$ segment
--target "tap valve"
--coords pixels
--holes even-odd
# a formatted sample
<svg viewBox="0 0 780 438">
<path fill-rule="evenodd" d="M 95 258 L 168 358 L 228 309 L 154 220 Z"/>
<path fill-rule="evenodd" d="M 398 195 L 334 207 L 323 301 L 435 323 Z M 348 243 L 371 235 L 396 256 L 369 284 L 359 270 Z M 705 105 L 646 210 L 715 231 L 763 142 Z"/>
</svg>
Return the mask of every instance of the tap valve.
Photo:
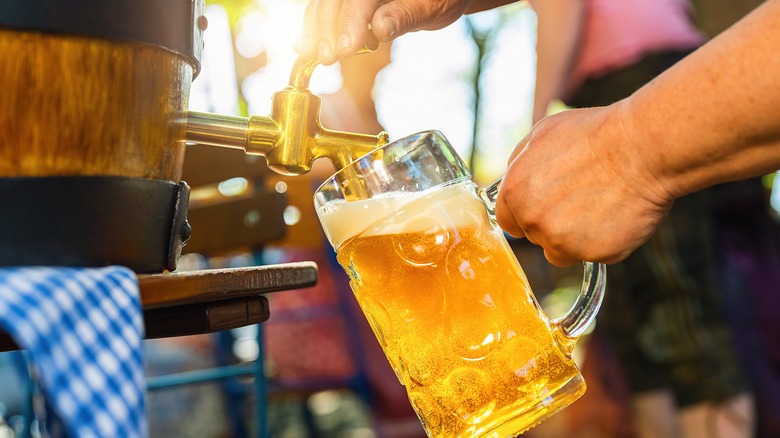
<svg viewBox="0 0 780 438">
<path fill-rule="evenodd" d="M 248 154 L 265 156 L 269 169 L 284 175 L 300 175 L 310 171 L 313 161 L 322 157 L 330 159 L 336 169 L 341 169 L 356 159 L 387 143 L 389 135 L 385 132 L 371 135 L 330 130 L 322 126 L 320 119 L 321 99 L 308 90 L 311 74 L 319 63 L 317 59 L 298 58 L 291 73 L 289 86 L 275 93 L 272 98 L 272 110 L 270 116 L 255 116 L 243 117 L 194 112 L 189 112 L 187 126 L 187 141 L 198 143 L 244 150 Z M 360 53 L 371 51 L 365 48 Z"/>
</svg>

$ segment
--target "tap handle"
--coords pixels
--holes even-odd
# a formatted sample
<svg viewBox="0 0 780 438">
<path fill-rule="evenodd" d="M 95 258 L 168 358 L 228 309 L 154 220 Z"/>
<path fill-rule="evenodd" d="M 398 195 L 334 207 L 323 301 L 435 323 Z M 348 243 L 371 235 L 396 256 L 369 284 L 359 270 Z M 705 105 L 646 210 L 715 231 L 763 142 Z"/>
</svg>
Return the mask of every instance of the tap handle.
<svg viewBox="0 0 780 438">
<path fill-rule="evenodd" d="M 308 90 L 311 76 L 314 70 L 320 63 L 319 58 L 311 56 L 299 56 L 292 69 L 290 79 L 289 86 L 294 89 L 299 90 Z M 363 45 L 356 53 L 356 55 L 375 51 L 379 46 L 379 42 L 373 35 L 373 33 L 369 32 L 369 38 L 365 41 Z"/>
</svg>

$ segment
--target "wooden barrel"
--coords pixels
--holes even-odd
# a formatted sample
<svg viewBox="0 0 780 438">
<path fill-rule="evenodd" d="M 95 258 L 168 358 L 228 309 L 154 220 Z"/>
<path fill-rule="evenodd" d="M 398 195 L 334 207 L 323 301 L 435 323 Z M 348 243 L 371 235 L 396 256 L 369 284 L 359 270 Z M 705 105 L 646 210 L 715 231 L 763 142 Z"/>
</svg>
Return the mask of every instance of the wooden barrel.
<svg viewBox="0 0 780 438">
<path fill-rule="evenodd" d="M 187 106 L 193 68 L 185 58 L 153 45 L 50 33 L 0 29 L 0 52 L 4 58 L 0 65 L 0 178 L 85 175 L 121 176 L 180 181 L 182 172 Z"/>
<path fill-rule="evenodd" d="M 0 266 L 17 265 L 83 266 L 123 265 L 142 273 L 175 270 L 179 254 L 191 231 L 186 219 L 189 188 L 181 180 L 184 157 L 187 107 L 190 85 L 196 71 L 206 22 L 202 12 L 203 0 L 119 0 L 105 3 L 88 0 L 53 2 L 46 0 L 8 0 L 0 10 L 0 205 Z"/>
</svg>

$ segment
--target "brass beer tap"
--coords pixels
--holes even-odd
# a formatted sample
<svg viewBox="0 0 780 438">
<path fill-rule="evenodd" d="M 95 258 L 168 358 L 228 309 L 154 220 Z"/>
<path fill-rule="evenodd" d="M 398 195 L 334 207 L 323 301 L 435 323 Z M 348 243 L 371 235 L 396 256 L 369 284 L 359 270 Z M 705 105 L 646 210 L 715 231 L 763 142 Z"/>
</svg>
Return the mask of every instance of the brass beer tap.
<svg viewBox="0 0 780 438">
<path fill-rule="evenodd" d="M 387 143 L 389 135 L 385 132 L 371 135 L 330 130 L 322 126 L 320 119 L 321 99 L 308 90 L 311 75 L 320 61 L 299 57 L 292 69 L 289 86 L 273 94 L 271 115 L 242 117 L 195 112 L 189 112 L 187 127 L 187 141 L 216 146 L 241 149 L 248 154 L 264 156 L 270 169 L 284 175 L 300 175 L 310 171 L 313 160 L 323 157 L 330 159 L 338 171 L 356 159 Z M 366 52 L 371 50 L 365 49 L 360 52 Z"/>
</svg>

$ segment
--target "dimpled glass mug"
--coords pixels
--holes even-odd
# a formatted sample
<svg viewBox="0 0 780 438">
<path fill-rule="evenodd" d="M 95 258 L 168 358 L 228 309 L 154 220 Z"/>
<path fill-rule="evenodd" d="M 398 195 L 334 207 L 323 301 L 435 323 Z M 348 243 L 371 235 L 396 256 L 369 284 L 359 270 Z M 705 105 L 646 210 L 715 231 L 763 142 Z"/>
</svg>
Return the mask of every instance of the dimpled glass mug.
<svg viewBox="0 0 780 438">
<path fill-rule="evenodd" d="M 317 190 L 314 196 L 318 217 L 342 267 L 350 277 L 352 290 L 429 436 L 434 437 L 509 437 L 518 435 L 573 402 L 585 392 L 585 383 L 571 356 L 575 341 L 595 316 L 602 300 L 605 283 L 605 266 L 586 262 L 582 291 L 567 315 L 551 321 L 538 306 L 523 272 L 492 214 L 497 184 L 486 190 L 477 187 L 464 164 L 439 131 L 427 131 L 390 143 L 361 158 L 336 173 Z"/>
</svg>

